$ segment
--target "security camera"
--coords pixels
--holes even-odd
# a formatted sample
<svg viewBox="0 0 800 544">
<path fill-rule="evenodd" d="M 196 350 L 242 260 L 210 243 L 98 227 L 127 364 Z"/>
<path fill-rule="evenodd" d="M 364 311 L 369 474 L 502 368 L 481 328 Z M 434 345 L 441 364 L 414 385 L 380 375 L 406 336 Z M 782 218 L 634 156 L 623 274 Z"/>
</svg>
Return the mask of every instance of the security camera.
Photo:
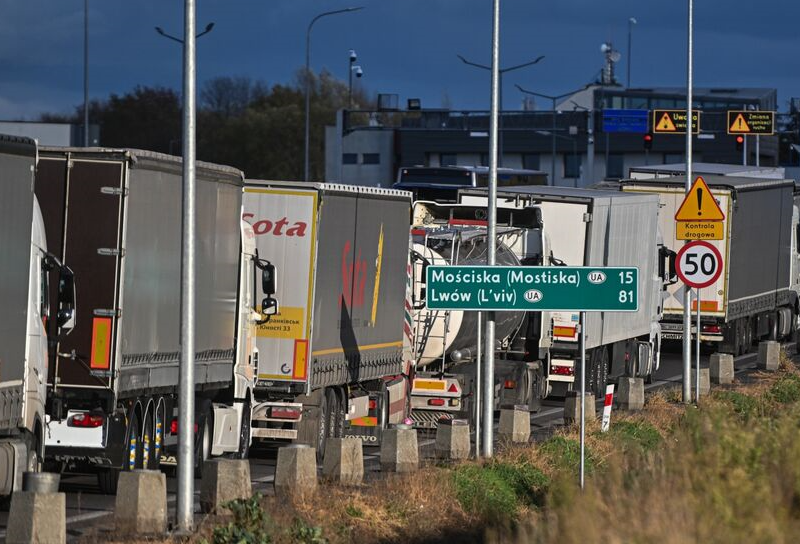
<svg viewBox="0 0 800 544">
<path fill-rule="evenodd" d="M 355 51 L 356 50 L 351 49 L 349 52 L 350 62 L 352 63 L 356 61 L 357 59 L 357 55 Z"/>
<path fill-rule="evenodd" d="M 357 78 L 361 78 L 363 74 L 363 71 L 361 67 L 359 66 L 357 66 L 353 69 L 355 69 L 355 74 Z"/>
</svg>

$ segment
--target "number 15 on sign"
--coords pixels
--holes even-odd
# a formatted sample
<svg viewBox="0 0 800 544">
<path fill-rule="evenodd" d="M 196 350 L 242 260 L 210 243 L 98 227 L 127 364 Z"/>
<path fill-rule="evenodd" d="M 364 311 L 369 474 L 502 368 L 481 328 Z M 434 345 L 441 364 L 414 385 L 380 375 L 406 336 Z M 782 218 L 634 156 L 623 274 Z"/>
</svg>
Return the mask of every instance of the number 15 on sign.
<svg viewBox="0 0 800 544">
<path fill-rule="evenodd" d="M 723 268 L 722 256 L 718 249 L 708 242 L 702 241 L 694 241 L 682 246 L 676 257 L 676 271 L 679 277 L 687 286 L 695 288 L 703 288 L 715 283 L 720 276 Z"/>
</svg>

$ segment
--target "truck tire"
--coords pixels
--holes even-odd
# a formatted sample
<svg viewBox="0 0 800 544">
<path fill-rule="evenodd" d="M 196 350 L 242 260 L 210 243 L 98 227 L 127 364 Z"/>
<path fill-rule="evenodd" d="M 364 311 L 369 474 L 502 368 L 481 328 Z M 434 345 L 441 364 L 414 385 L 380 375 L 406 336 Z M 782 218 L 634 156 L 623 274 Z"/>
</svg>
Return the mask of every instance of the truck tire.
<svg viewBox="0 0 800 544">
<path fill-rule="evenodd" d="M 145 415 L 142 427 L 142 468 L 153 470 L 159 468 L 160 462 L 155 460 L 156 455 L 155 440 L 155 408 Z"/>
<path fill-rule="evenodd" d="M 126 451 L 128 455 L 123 464 L 124 470 L 133 470 L 142 468 L 143 451 L 140 431 L 139 426 L 139 419 L 137 411 L 134 409 L 130 420 L 126 442 Z"/>
<path fill-rule="evenodd" d="M 26 433 L 28 435 L 26 439 L 28 450 L 25 470 L 28 472 L 40 472 L 42 469 L 42 459 L 40 453 L 40 439 L 38 433 L 35 432 L 30 434 Z"/>
<path fill-rule="evenodd" d="M 198 435 L 196 440 L 195 453 L 195 476 L 201 479 L 204 462 L 211 457 L 211 452 L 213 436 L 212 416 L 210 403 L 204 408 L 198 424 Z"/>
<path fill-rule="evenodd" d="M 240 430 L 240 439 L 239 448 L 234 457 L 238 459 L 246 459 L 249 457 L 249 453 L 251 442 L 251 433 L 252 411 L 250 403 L 245 403 L 243 409 L 242 424 Z"/>
<path fill-rule="evenodd" d="M 543 370 L 541 364 L 536 368 L 526 369 L 527 389 L 529 395 L 527 404 L 530 412 L 533 413 L 537 413 L 541 410 L 542 402 L 546 389 Z"/>
<path fill-rule="evenodd" d="M 331 418 L 330 413 L 335 407 L 333 406 L 334 396 L 330 388 L 326 388 L 319 409 L 319 413 L 316 432 L 316 455 L 318 463 L 322 462 L 325 448 L 330 432 L 330 422 Z"/>
<path fill-rule="evenodd" d="M 753 329 L 753 322 L 748 318 L 743 319 L 744 327 L 744 340 L 742 348 L 743 349 L 742 354 L 745 354 L 750 352 L 752 348 L 754 332 Z"/>
<path fill-rule="evenodd" d="M 590 359 L 589 388 L 595 394 L 595 398 L 600 398 L 605 395 L 605 389 L 608 377 L 608 372 L 609 358 L 607 346 L 603 346 L 593 349 Z"/>
<path fill-rule="evenodd" d="M 107 495 L 115 495 L 117 492 L 117 486 L 119 475 L 121 471 L 119 469 L 111 468 L 106 469 L 101 469 L 97 474 L 98 487 L 101 493 Z"/>
</svg>

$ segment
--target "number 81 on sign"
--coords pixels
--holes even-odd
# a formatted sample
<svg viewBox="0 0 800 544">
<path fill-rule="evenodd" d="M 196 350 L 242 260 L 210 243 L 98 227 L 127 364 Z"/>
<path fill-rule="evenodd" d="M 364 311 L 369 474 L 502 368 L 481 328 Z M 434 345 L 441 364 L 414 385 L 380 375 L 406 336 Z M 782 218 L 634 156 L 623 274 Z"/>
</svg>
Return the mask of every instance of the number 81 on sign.
<svg viewBox="0 0 800 544">
<path fill-rule="evenodd" d="M 703 241 L 693 241 L 683 246 L 676 255 L 676 271 L 679 278 L 688 286 L 694 288 L 703 288 L 714 284 L 720 276 L 723 268 L 722 256 L 718 249 L 710 243 Z"/>
</svg>

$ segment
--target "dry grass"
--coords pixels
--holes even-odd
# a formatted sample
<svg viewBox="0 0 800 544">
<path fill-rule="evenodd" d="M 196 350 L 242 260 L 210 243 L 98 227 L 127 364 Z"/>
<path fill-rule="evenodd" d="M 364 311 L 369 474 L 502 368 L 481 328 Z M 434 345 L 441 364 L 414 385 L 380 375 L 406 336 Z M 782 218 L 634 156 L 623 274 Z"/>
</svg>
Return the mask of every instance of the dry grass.
<svg viewBox="0 0 800 544">
<path fill-rule="evenodd" d="M 613 413 L 610 433 L 601 433 L 596 419 L 587 424 L 587 487 L 582 493 L 577 487 L 577 427 L 560 429 L 546 442 L 526 447 L 501 447 L 493 462 L 468 462 L 453 466 L 430 465 L 411 475 L 392 475 L 356 489 L 322 484 L 315 493 L 287 498 L 263 497 L 261 503 L 269 521 L 264 528 L 270 540 L 254 541 L 283 543 L 458 542 L 591 544 L 715 542 L 786 543 L 800 541 L 800 371 L 784 356 L 780 372 L 756 372 L 748 381 L 717 389 L 696 408 L 679 404 L 679 391 L 667 390 L 649 395 L 645 411 L 635 414 Z M 226 520 L 214 516 L 206 520 L 191 543 L 214 542 L 213 528 Z"/>
</svg>

